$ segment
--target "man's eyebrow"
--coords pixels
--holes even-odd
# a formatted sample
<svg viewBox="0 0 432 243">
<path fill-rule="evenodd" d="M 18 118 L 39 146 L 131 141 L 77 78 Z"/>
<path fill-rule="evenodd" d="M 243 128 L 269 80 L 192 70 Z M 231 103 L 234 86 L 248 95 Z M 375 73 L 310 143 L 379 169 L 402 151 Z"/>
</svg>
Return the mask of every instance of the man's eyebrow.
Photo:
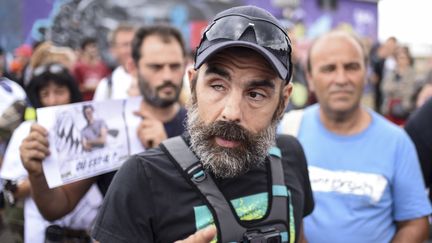
<svg viewBox="0 0 432 243">
<path fill-rule="evenodd" d="M 155 63 L 146 63 L 145 65 L 149 67 L 163 67 L 164 65 L 165 64 Z"/>
<path fill-rule="evenodd" d="M 248 83 L 247 84 L 248 87 L 268 87 L 272 89 L 275 89 L 275 83 L 270 80 L 259 80 L 255 81 L 252 81 Z"/>
<path fill-rule="evenodd" d="M 322 71 L 323 70 L 335 69 L 336 67 L 336 65 L 331 63 L 329 64 L 325 64 L 318 67 L 318 70 Z"/>
<path fill-rule="evenodd" d="M 345 63 L 344 66 L 345 67 L 358 67 L 362 65 L 358 62 L 352 61 L 354 62 Z"/>
<path fill-rule="evenodd" d="M 226 79 L 229 80 L 231 80 L 231 77 L 229 73 L 225 70 L 216 66 L 208 66 L 207 70 L 205 71 L 205 75 L 215 74 L 221 76 Z"/>
</svg>

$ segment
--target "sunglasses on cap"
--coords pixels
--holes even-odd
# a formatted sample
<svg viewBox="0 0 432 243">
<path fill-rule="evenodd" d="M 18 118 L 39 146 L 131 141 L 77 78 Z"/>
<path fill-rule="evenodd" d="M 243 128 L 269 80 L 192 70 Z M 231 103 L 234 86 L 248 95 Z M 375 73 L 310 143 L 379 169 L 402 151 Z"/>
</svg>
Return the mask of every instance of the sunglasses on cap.
<svg viewBox="0 0 432 243">
<path fill-rule="evenodd" d="M 291 52 L 290 41 L 285 31 L 278 26 L 268 20 L 256 18 L 251 18 L 241 15 L 226 15 L 217 19 L 205 30 L 204 34 L 207 40 L 211 41 L 219 39 L 240 40 L 241 36 L 243 35 L 247 28 L 251 28 L 255 31 L 256 44 L 274 51 L 290 53 Z M 289 56 L 280 61 L 287 67 L 289 66 Z M 201 45 L 197 52 L 202 52 L 201 48 Z"/>
<path fill-rule="evenodd" d="M 33 70 L 33 77 L 39 76 L 43 74 L 44 73 L 48 72 L 52 74 L 59 74 L 65 72 L 67 69 L 63 65 L 59 64 L 47 64 L 38 67 Z"/>
</svg>

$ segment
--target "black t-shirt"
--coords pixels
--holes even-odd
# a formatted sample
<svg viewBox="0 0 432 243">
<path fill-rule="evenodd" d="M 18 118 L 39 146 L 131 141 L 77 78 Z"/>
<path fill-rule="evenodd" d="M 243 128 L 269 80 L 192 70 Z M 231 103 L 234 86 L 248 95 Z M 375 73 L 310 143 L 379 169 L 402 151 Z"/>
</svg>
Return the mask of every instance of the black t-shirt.
<svg viewBox="0 0 432 243">
<path fill-rule="evenodd" d="M 432 183 L 432 97 L 425 104 L 412 114 L 405 125 L 405 129 L 415 144 L 421 165 L 423 176 L 425 181 L 426 187 L 430 188 Z M 429 193 L 429 197 L 432 201 L 432 193 Z"/>
<path fill-rule="evenodd" d="M 187 113 L 186 109 L 182 107 L 171 121 L 164 123 L 164 128 L 167 134 L 168 138 L 178 136 L 184 133 L 185 131 L 185 121 Z M 100 191 L 101 191 L 102 195 L 105 195 L 116 171 L 106 173 L 98 176 L 97 180 L 97 184 Z"/>
<path fill-rule="evenodd" d="M 92 233 L 94 238 L 101 242 L 172 242 L 185 238 L 199 229 L 213 222 L 211 214 L 200 193 L 186 180 L 166 154 L 160 149 L 152 149 L 130 158 L 117 173 L 109 189 Z M 271 183 L 267 158 L 266 165 L 261 168 L 256 168 L 241 176 L 234 179 L 215 180 L 218 186 L 226 198 L 230 200 L 238 215 L 241 215 L 242 223 L 246 220 L 255 220 L 265 215 L 271 205 L 267 205 L 270 193 L 268 193 Z M 294 213 L 296 240 L 303 217 L 311 213 L 314 206 L 305 157 L 301 146 L 296 139 L 291 137 L 283 147 L 279 146 L 282 151 L 285 180 L 288 189 L 292 196 L 291 203 Z"/>
</svg>

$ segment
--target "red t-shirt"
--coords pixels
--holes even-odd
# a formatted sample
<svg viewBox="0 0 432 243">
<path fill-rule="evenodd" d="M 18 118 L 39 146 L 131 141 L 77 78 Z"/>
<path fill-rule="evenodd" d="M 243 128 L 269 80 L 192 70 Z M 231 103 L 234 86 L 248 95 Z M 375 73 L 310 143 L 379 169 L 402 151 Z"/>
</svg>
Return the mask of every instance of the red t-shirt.
<svg viewBox="0 0 432 243">
<path fill-rule="evenodd" d="M 74 71 L 74 75 L 76 79 L 81 90 L 82 90 L 85 85 L 89 85 L 94 86 L 94 89 L 86 91 L 82 91 L 83 99 L 86 100 L 92 100 L 94 92 L 98 83 L 99 83 L 101 79 L 107 76 L 111 73 L 110 69 L 101 61 L 93 65 L 87 64 L 79 61 L 75 64 Z"/>
</svg>

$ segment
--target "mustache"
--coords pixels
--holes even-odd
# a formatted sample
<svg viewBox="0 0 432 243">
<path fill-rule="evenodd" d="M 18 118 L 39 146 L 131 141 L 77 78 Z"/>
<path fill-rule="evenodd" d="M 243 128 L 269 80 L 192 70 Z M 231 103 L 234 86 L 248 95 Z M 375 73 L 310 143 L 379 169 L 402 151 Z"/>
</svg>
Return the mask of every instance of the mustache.
<svg viewBox="0 0 432 243">
<path fill-rule="evenodd" d="M 236 122 L 224 121 L 217 121 L 212 123 L 207 127 L 208 130 L 206 134 L 210 137 L 216 136 L 228 140 L 244 142 L 248 142 L 255 136 L 252 134 L 244 128 L 237 123 Z"/>
<path fill-rule="evenodd" d="M 164 83 L 156 87 L 156 91 L 158 92 L 163 89 L 166 88 L 171 87 L 169 88 L 174 88 L 176 90 L 180 88 L 171 81 L 169 79 L 168 81 L 164 81 Z"/>
<path fill-rule="evenodd" d="M 336 85 L 338 84 L 330 86 L 329 91 L 330 93 L 345 92 L 351 93 L 355 92 L 355 87 L 354 87 L 351 85 Z"/>
</svg>

